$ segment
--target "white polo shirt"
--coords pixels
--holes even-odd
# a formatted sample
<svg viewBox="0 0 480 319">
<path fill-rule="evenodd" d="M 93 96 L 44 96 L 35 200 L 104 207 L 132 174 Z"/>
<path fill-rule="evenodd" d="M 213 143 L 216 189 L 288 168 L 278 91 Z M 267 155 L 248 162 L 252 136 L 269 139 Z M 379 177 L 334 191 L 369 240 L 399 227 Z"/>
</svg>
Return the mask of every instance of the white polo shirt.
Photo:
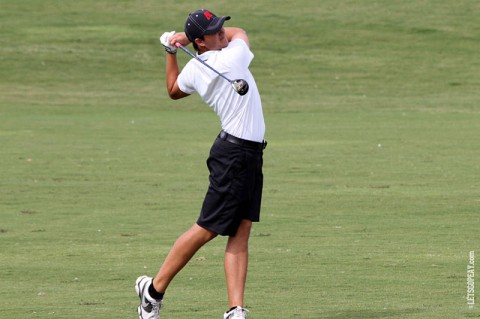
<svg viewBox="0 0 480 319">
<path fill-rule="evenodd" d="M 220 119 L 223 130 L 232 135 L 244 139 L 259 142 L 264 141 L 265 127 L 260 95 L 254 79 L 248 68 L 254 56 L 244 41 L 240 39 L 235 39 L 225 48 L 221 50 L 209 51 L 197 56 L 201 59 L 231 80 L 240 79 L 246 80 L 250 86 L 246 95 L 241 96 L 233 89 L 230 83 L 195 59 L 191 59 L 182 70 L 177 80 L 180 90 L 188 94 L 198 93 L 203 100 L 216 112 Z"/>
</svg>

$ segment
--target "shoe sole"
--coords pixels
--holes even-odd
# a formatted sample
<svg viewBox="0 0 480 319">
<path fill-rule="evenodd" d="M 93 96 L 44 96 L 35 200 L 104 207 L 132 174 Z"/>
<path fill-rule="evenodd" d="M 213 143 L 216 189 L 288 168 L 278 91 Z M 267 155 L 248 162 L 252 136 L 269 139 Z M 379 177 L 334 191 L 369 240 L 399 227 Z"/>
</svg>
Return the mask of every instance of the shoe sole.
<svg viewBox="0 0 480 319">
<path fill-rule="evenodd" d="M 140 299 L 140 304 L 142 301 L 141 292 L 145 286 L 144 284 L 143 287 L 140 287 L 141 283 L 147 276 L 145 276 L 145 275 L 138 278 L 137 277 L 135 288 L 137 294 Z M 142 310 L 141 309 L 141 303 L 137 308 L 138 316 L 139 314 L 139 319 L 142 319 L 141 314 Z"/>
</svg>

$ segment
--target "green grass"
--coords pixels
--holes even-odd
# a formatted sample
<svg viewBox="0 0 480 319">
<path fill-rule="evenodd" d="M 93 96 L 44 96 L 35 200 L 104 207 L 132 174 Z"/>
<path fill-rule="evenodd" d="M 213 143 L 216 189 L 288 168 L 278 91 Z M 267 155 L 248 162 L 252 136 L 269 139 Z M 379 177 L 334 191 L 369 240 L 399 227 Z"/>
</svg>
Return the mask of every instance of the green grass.
<svg viewBox="0 0 480 319">
<path fill-rule="evenodd" d="M 265 154 L 265 183 L 261 223 L 254 225 L 251 241 L 251 260 L 246 299 L 252 318 L 339 318 L 480 318 L 478 304 L 470 310 L 466 302 L 468 252 L 480 252 L 480 181 L 480 93 L 478 4 L 473 1 L 303 1 L 296 5 L 283 1 L 245 1 L 233 4 L 213 0 L 208 7 L 217 13 L 233 16 L 229 24 L 247 28 L 255 57 L 251 68 L 262 94 L 269 144 Z M 0 317 L 63 318 L 135 318 L 137 300 L 132 286 L 137 275 L 154 275 L 175 239 L 196 220 L 207 185 L 206 159 L 211 142 L 220 129 L 216 116 L 196 96 L 180 101 L 169 101 L 165 90 L 164 55 L 157 38 L 164 30 L 180 30 L 187 13 L 205 5 L 201 2 L 155 1 L 0 1 Z M 220 237 L 202 249 L 171 285 L 163 314 L 164 318 L 220 318 L 227 305 L 222 265 L 225 239 Z M 179 53 L 181 64 L 189 58 Z"/>
</svg>

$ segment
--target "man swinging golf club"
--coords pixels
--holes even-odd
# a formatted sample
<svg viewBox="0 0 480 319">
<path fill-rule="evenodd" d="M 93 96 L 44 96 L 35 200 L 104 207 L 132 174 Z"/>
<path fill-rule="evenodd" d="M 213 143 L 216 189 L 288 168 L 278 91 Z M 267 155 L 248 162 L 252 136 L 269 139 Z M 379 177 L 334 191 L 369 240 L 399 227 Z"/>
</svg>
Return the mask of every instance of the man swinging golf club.
<svg viewBox="0 0 480 319">
<path fill-rule="evenodd" d="M 248 257 L 248 244 L 252 222 L 259 222 L 263 182 L 262 174 L 265 126 L 260 96 L 253 77 L 248 68 L 253 58 L 246 33 L 242 28 L 223 27 L 225 20 L 230 20 L 228 16 L 220 17 L 207 10 L 198 10 L 189 15 L 185 24 L 185 32 L 166 32 L 159 38 L 166 51 L 166 77 L 169 96 L 173 99 L 184 98 L 195 92 L 216 112 L 220 119 L 222 130 L 212 145 L 207 162 L 210 183 L 198 219 L 194 225 L 177 239 L 155 278 L 141 276 L 136 281 L 136 291 L 140 299 L 138 309 L 139 319 L 158 319 L 164 295 L 170 282 L 202 246 L 218 235 L 228 236 L 224 259 L 224 267 L 227 285 L 229 308 L 224 315 L 224 319 L 245 319 L 247 311 L 244 307 L 244 292 L 247 273 Z M 177 48 L 187 46 L 191 42 L 201 62 L 195 58 L 190 60 L 180 72 L 176 56 Z"/>
</svg>

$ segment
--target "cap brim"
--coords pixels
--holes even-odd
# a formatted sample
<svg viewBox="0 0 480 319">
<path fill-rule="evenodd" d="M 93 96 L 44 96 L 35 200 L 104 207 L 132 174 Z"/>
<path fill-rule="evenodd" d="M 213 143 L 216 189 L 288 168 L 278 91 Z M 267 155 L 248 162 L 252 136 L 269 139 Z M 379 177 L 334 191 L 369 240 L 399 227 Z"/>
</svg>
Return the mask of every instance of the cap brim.
<svg viewBox="0 0 480 319">
<path fill-rule="evenodd" d="M 212 23 L 209 26 L 204 33 L 205 34 L 212 34 L 216 33 L 222 29 L 223 25 L 226 20 L 230 20 L 232 18 L 229 16 L 224 16 L 220 17 L 216 17 Z"/>
</svg>

